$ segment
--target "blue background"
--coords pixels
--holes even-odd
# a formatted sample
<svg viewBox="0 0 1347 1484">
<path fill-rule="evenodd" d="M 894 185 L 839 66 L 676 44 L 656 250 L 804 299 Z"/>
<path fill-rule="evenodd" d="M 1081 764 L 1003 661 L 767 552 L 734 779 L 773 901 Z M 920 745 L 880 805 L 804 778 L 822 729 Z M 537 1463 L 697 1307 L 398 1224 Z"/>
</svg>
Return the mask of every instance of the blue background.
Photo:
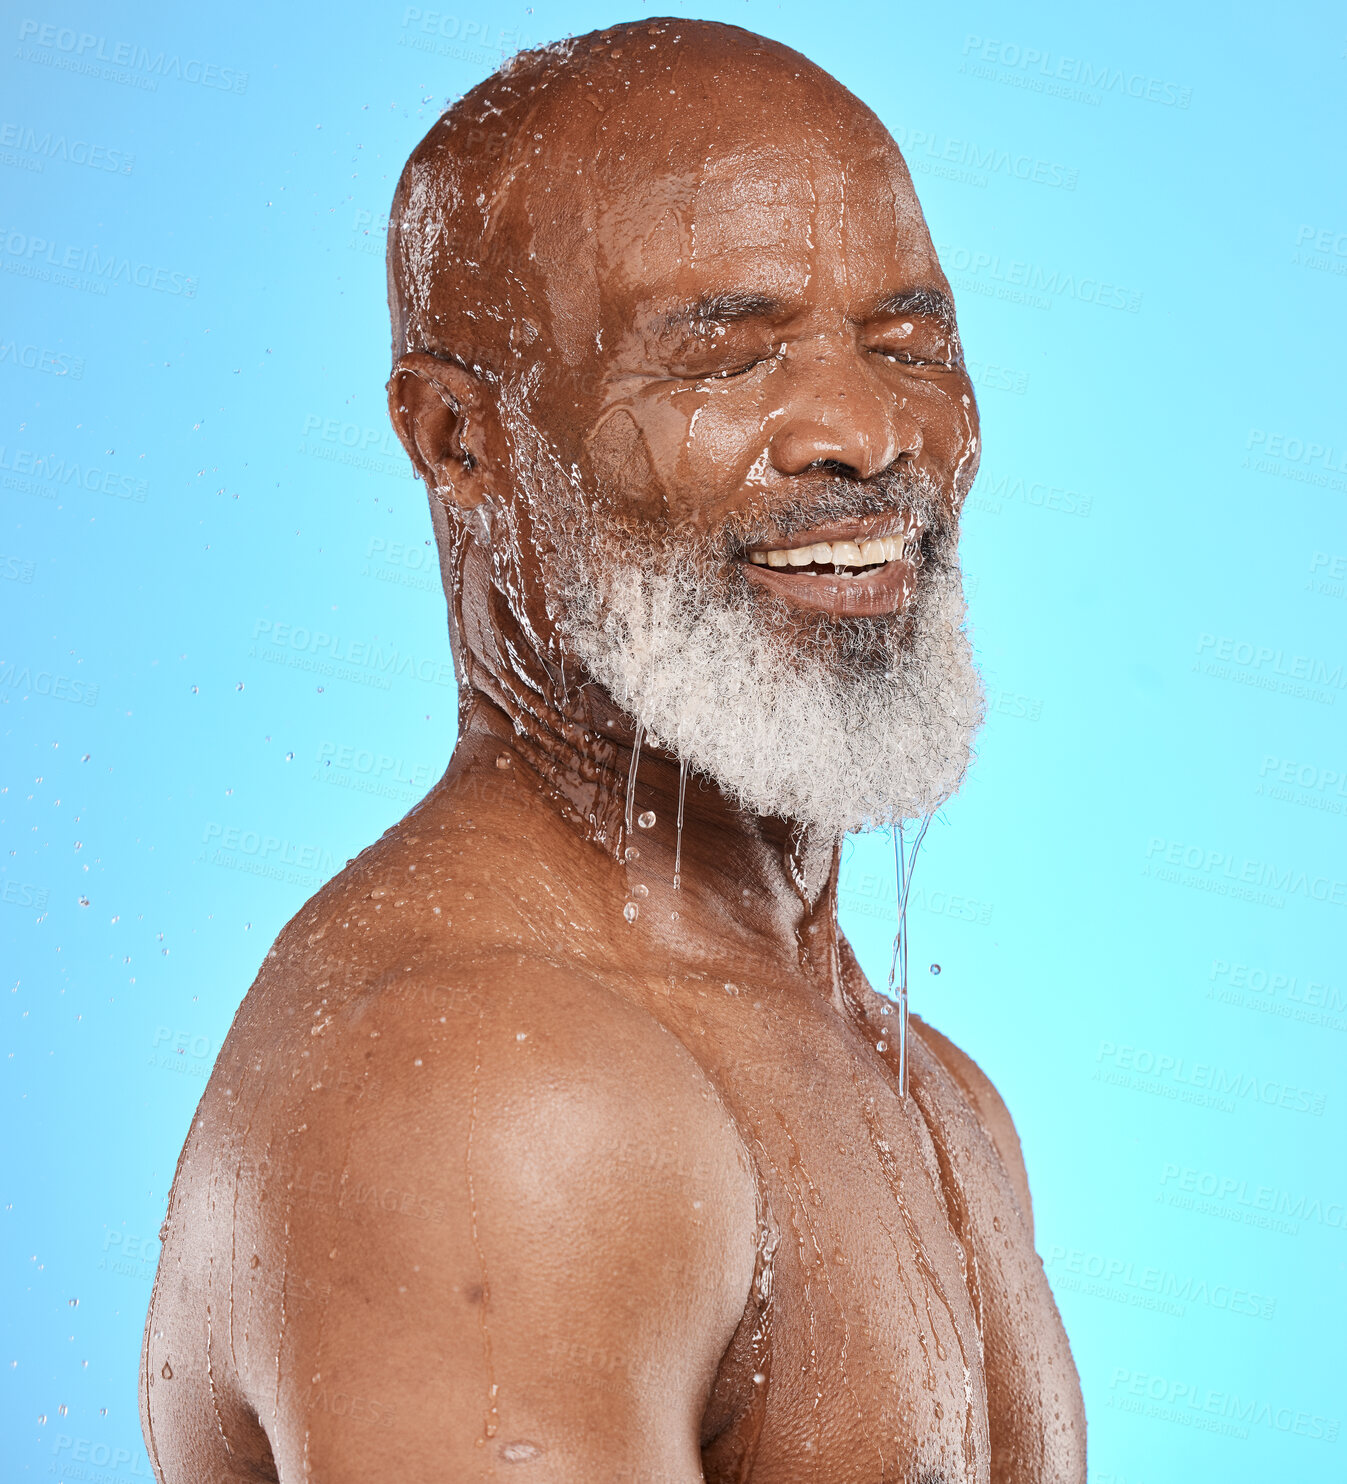
<svg viewBox="0 0 1347 1484">
<path fill-rule="evenodd" d="M 913 1005 L 975 1055 L 1002 1089 L 1024 1137 L 1043 1253 L 1083 1377 L 1094 1484 L 1343 1478 L 1343 1205 L 1347 752 L 1347 435 L 1342 396 L 1347 219 L 1340 154 L 1347 131 L 1347 19 L 1340 7 L 1126 8 L 766 4 L 751 0 L 686 12 L 735 21 L 796 46 L 870 103 L 903 144 L 955 289 L 982 405 L 986 458 L 965 522 L 972 616 L 994 703 L 972 781 L 932 829 L 914 880 Z M 518 46 L 678 7 L 480 4 L 462 13 L 390 4 L 80 5 L 4 8 L 0 318 L 0 566 L 6 984 L 4 1478 L 125 1479 L 147 1472 L 135 1415 L 138 1347 L 173 1163 L 222 1036 L 273 935 L 314 889 L 417 799 L 446 763 L 456 699 L 424 497 L 387 428 L 382 217 L 403 159 L 441 109 Z M 894 914 L 886 841 L 848 846 L 844 919 L 872 976 L 882 984 Z M 324 658 L 336 638 L 411 658 L 398 678 Z"/>
</svg>

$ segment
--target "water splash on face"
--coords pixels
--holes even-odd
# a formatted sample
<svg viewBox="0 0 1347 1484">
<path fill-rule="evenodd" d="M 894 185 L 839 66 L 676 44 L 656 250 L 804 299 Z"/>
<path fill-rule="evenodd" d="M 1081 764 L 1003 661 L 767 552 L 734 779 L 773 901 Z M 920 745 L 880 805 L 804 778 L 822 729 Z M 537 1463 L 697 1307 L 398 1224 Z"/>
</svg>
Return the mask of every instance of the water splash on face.
<svg viewBox="0 0 1347 1484">
<path fill-rule="evenodd" d="M 769 512 L 759 503 L 734 514 L 710 535 L 673 529 L 663 521 L 632 522 L 615 513 L 619 503 L 589 489 L 576 468 L 565 470 L 528 419 L 527 401 L 502 395 L 502 413 L 516 453 L 518 486 L 547 576 L 548 607 L 559 632 L 585 668 L 642 726 L 749 812 L 791 818 L 830 838 L 929 814 L 956 791 L 966 771 L 983 710 L 982 690 L 963 627 L 966 611 L 951 519 L 936 487 L 919 473 L 862 481 L 828 478 Z M 850 618 L 802 614 L 748 582 L 737 558 L 774 526 L 786 535 L 825 520 L 895 511 L 915 508 L 926 530 L 915 596 L 904 614 Z"/>
</svg>

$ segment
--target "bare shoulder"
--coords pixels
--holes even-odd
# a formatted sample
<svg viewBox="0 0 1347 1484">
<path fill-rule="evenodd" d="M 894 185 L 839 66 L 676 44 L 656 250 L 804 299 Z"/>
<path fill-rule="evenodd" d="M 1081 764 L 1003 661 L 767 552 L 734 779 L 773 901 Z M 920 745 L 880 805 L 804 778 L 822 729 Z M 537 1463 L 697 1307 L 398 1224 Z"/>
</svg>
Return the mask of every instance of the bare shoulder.
<svg viewBox="0 0 1347 1484">
<path fill-rule="evenodd" d="M 1021 1201 L 1026 1218 L 1032 1223 L 1032 1208 L 1027 1174 L 1019 1138 L 1007 1106 L 992 1082 L 970 1056 L 940 1032 L 913 1015 L 910 1023 L 926 1046 L 937 1058 L 959 1088 L 991 1142 Z"/>
<path fill-rule="evenodd" d="M 709 1079 L 679 1039 L 639 1006 L 571 966 L 515 953 L 460 955 L 440 968 L 403 962 L 339 1005 L 306 1005 L 310 1049 L 316 1062 L 337 1072 L 335 1096 L 327 1099 L 321 1075 L 301 1101 L 313 1139 L 376 1139 L 386 1157 L 404 1162 L 409 1171 L 441 1170 L 446 1148 L 480 1163 L 485 1178 L 501 1183 L 521 1178 L 535 1195 L 547 1183 L 582 1177 L 588 1193 L 624 1180 L 641 1163 L 663 1170 L 671 1182 L 713 1180 L 738 1188 L 752 1176 L 737 1133 Z"/>
<path fill-rule="evenodd" d="M 756 1260 L 757 1196 L 749 1158 L 711 1083 L 679 1040 L 643 1010 L 567 966 L 509 954 L 435 970 L 403 963 L 343 999 L 310 982 L 290 987 L 269 1048 L 252 1027 L 239 1044 L 259 1083 L 231 1090 L 230 1103 L 243 1103 L 231 1133 L 220 1088 L 214 1102 L 211 1166 L 239 1147 L 236 1187 L 214 1191 L 210 1207 L 233 1215 L 209 1240 L 229 1278 L 239 1394 L 265 1427 L 281 1476 L 364 1477 L 372 1470 L 419 1479 L 433 1458 L 453 1477 L 474 1478 L 517 1449 L 546 1447 L 557 1464 L 583 1472 L 594 1457 L 617 1457 L 639 1475 L 656 1457 L 680 1460 L 671 1477 L 697 1479 L 699 1422 L 719 1363 L 747 1304 Z M 180 1358 L 147 1353 L 150 1375 Z"/>
</svg>

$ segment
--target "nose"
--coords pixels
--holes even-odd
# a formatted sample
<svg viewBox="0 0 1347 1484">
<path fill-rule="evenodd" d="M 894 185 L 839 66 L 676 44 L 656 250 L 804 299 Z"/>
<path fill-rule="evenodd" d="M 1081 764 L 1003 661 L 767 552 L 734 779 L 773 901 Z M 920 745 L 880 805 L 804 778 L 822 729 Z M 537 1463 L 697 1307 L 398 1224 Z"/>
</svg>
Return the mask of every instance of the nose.
<svg viewBox="0 0 1347 1484">
<path fill-rule="evenodd" d="M 859 478 L 873 477 L 899 460 L 915 457 L 923 445 L 919 424 L 907 409 L 906 399 L 880 379 L 863 358 L 872 353 L 856 346 L 834 352 L 820 350 L 809 365 L 797 367 L 786 403 L 775 422 L 768 445 L 769 460 L 779 473 L 792 475 L 820 463 L 846 466 Z"/>
</svg>

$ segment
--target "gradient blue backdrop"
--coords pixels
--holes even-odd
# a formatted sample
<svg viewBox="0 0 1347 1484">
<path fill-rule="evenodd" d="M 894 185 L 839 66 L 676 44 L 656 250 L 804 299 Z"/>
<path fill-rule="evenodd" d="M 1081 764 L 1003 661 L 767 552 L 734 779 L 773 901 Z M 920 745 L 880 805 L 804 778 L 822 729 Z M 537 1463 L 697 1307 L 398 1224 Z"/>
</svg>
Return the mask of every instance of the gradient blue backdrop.
<svg viewBox="0 0 1347 1484">
<path fill-rule="evenodd" d="M 955 290 L 981 401 L 987 453 L 965 524 L 972 616 L 994 703 L 975 774 L 928 838 L 913 907 L 914 1006 L 971 1051 L 1005 1092 L 1027 1151 L 1042 1250 L 1083 1375 L 1093 1484 L 1341 1479 L 1344 1181 L 1347 694 L 1347 435 L 1342 380 L 1347 275 L 1347 17 L 1339 6 L 1128 7 L 744 3 L 686 11 L 741 23 L 800 48 L 871 104 L 903 144 Z M 4 7 L 0 238 L 1 700 L 6 947 L 4 1479 L 128 1480 L 147 1473 L 135 1409 L 139 1341 L 173 1164 L 222 1036 L 273 935 L 321 882 L 405 811 L 442 769 L 453 743 L 455 698 L 424 497 L 387 429 L 382 217 L 403 159 L 443 106 L 519 46 L 678 6 L 481 3 L 460 12 L 384 2 L 193 7 L 70 3 Z M 847 847 L 845 925 L 881 982 L 894 915 L 885 841 Z M 332 660 L 337 643 L 397 653 L 397 673 Z"/>
</svg>

